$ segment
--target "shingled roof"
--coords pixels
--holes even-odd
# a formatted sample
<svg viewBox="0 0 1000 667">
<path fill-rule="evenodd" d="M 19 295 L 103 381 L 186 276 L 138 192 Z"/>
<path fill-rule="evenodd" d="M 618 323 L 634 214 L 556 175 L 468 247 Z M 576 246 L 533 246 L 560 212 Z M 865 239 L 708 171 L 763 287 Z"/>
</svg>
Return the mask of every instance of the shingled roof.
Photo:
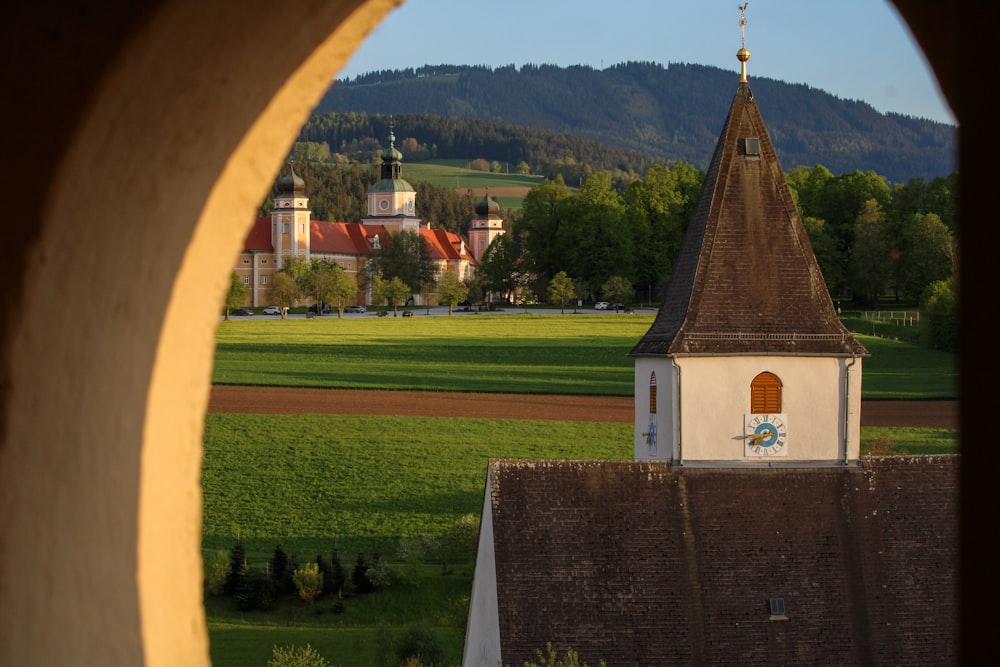
<svg viewBox="0 0 1000 667">
<path fill-rule="evenodd" d="M 717 353 L 859 355 L 868 354 L 839 321 L 749 84 L 741 81 L 707 172 L 694 217 L 688 230 L 663 303 L 653 325 L 634 348 L 631 355 L 719 354 Z"/>
<path fill-rule="evenodd" d="M 483 530 L 492 524 L 493 559 L 479 553 L 476 580 L 481 562 L 495 564 L 495 601 L 503 665 L 521 665 L 549 642 L 561 652 L 570 647 L 592 666 L 604 659 L 609 666 L 690 665 L 872 664 L 951 665 L 958 661 L 958 456 L 874 458 L 849 467 L 787 470 L 689 469 L 656 462 L 493 460 L 489 464 Z M 493 667 L 496 658 L 466 655 L 466 665 Z M 783 614 L 769 608 L 771 599 L 783 600 Z M 469 629 L 492 636 L 487 628 Z M 474 597 L 488 592 L 474 587 Z"/>
</svg>

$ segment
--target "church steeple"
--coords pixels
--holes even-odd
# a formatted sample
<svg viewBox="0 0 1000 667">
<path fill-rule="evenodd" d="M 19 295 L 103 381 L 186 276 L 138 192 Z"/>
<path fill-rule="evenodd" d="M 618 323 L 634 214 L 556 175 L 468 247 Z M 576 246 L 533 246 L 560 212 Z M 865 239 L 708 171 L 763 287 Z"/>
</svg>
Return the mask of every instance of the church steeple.
<svg viewBox="0 0 1000 667">
<path fill-rule="evenodd" d="M 749 53 L 744 46 L 737 52 L 741 76 L 662 304 L 650 328 L 630 352 L 635 359 L 635 410 L 634 451 L 637 459 L 667 460 L 676 464 L 769 467 L 776 465 L 845 465 L 858 459 L 860 448 L 860 403 L 862 359 L 868 352 L 840 322 L 746 76 Z M 745 27 L 745 4 L 740 6 L 742 34 Z"/>
<path fill-rule="evenodd" d="M 745 75 L 749 52 L 744 47 L 736 54 L 741 64 L 741 78 L 727 118 L 705 178 L 696 211 L 678 257 L 664 303 L 652 326 L 631 354 L 712 353 L 791 353 L 862 354 L 866 352 L 839 321 L 773 146 Z M 741 34 L 746 24 L 745 5 L 741 5 Z"/>
</svg>

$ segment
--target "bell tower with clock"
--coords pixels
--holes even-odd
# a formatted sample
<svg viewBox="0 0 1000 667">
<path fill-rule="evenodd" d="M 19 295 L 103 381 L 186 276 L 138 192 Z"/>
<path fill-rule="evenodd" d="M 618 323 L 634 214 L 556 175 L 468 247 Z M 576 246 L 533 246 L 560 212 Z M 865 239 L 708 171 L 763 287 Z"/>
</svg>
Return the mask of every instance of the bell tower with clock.
<svg viewBox="0 0 1000 667">
<path fill-rule="evenodd" d="M 402 154 L 395 146 L 394 124 L 390 119 L 389 145 L 381 152 L 381 163 L 380 180 L 369 189 L 367 200 L 368 215 L 362 220 L 364 225 L 385 227 L 390 234 L 403 230 L 418 232 L 422 222 L 415 214 L 415 203 L 416 193 L 414 189 L 401 175 Z"/>
<path fill-rule="evenodd" d="M 860 409 L 862 360 L 869 354 L 839 320 L 746 76 L 749 53 L 744 44 L 736 53 L 741 67 L 740 79 L 662 305 L 652 325 L 631 351 L 635 361 L 635 406 L 634 449 L 636 460 L 664 460 L 674 464 L 748 467 L 847 465 L 857 462 L 860 451 Z M 744 31 L 746 5 L 741 6 L 740 28 Z"/>
</svg>

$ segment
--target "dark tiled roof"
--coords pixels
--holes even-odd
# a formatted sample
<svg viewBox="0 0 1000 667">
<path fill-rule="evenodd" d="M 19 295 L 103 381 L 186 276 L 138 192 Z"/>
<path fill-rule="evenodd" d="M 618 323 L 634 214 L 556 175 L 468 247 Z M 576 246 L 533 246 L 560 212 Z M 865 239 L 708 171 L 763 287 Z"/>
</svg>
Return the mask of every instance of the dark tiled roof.
<svg viewBox="0 0 1000 667">
<path fill-rule="evenodd" d="M 592 666 L 603 658 L 610 667 L 680 665 L 854 665 L 869 664 L 952 665 L 958 662 L 958 456 L 874 458 L 852 467 L 758 470 L 672 468 L 666 463 L 622 461 L 491 461 L 489 469 L 500 637 L 504 665 L 520 665 L 549 641 L 561 652 L 570 647 Z M 771 620 L 767 603 L 770 598 L 784 599 L 787 620 Z"/>
<path fill-rule="evenodd" d="M 749 85 L 740 83 L 707 173 L 694 218 L 689 226 L 664 302 L 653 325 L 632 351 L 632 355 L 739 353 L 806 353 L 844 355 L 867 354 L 840 322 L 836 313 Z M 747 146 L 747 139 L 758 141 L 760 150 Z"/>
</svg>

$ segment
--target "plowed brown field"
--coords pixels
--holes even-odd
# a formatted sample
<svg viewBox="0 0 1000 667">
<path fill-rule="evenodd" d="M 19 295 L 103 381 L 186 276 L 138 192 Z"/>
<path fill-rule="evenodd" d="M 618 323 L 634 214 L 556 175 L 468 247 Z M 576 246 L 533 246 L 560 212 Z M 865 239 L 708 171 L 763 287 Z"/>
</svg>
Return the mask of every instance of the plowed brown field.
<svg viewBox="0 0 1000 667">
<path fill-rule="evenodd" d="M 260 387 L 216 385 L 212 388 L 208 411 L 219 413 L 264 414 L 323 414 L 466 417 L 508 419 L 531 419 L 584 422 L 588 421 L 628 423 L 634 421 L 633 399 L 629 397 L 607 397 L 420 392 Z M 909 402 L 905 401 L 880 401 L 862 403 L 862 426 L 912 426 L 946 428 L 958 428 L 958 401 Z"/>
</svg>

